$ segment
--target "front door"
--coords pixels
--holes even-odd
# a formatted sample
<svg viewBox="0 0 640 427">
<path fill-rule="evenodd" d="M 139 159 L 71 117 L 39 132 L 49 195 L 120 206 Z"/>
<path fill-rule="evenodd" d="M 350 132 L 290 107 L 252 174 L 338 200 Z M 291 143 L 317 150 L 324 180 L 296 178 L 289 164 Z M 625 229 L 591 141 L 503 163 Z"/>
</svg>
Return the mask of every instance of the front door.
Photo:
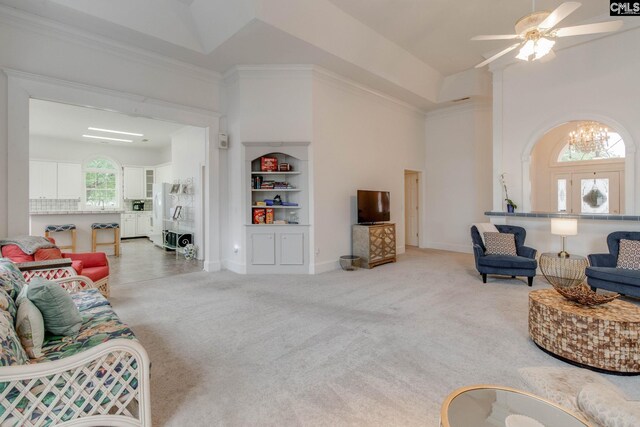
<svg viewBox="0 0 640 427">
<path fill-rule="evenodd" d="M 558 174 L 554 176 L 552 192 L 555 196 L 556 211 L 579 214 L 620 214 L 624 209 L 620 197 L 621 191 L 620 174 L 617 170 L 613 172 L 603 172 Z"/>
</svg>

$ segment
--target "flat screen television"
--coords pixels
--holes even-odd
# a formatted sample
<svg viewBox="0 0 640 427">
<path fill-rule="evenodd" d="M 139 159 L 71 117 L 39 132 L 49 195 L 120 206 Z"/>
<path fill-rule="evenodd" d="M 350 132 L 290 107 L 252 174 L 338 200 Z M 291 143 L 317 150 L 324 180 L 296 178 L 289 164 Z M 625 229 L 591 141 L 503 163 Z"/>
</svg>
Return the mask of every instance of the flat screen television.
<svg viewBox="0 0 640 427">
<path fill-rule="evenodd" d="M 357 202 L 358 224 L 368 224 L 387 221 L 390 221 L 390 193 L 386 191 L 357 190 Z"/>
</svg>

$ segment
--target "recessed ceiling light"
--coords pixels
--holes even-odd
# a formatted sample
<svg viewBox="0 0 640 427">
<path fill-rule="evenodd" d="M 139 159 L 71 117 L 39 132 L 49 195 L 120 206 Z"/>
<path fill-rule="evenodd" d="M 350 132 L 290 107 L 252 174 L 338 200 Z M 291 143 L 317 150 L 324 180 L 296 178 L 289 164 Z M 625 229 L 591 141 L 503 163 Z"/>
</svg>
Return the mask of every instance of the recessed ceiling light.
<svg viewBox="0 0 640 427">
<path fill-rule="evenodd" d="M 83 137 L 88 138 L 98 139 L 102 140 L 106 140 L 122 142 L 133 142 L 132 140 L 107 137 L 91 135 L 82 135 Z"/>
<path fill-rule="evenodd" d="M 127 132 L 114 130 L 99 128 L 92 127 L 88 127 L 89 131 L 90 130 L 105 132 L 119 134 L 135 136 L 143 136 L 143 134 L 137 133 Z"/>
</svg>

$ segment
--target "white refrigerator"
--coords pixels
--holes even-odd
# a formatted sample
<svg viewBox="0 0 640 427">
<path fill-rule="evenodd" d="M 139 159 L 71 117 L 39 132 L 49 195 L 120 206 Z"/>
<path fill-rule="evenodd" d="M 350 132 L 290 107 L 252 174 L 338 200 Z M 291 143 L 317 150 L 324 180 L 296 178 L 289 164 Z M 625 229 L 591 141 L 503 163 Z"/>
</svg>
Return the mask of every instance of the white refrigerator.
<svg viewBox="0 0 640 427">
<path fill-rule="evenodd" d="M 165 183 L 153 184 L 153 215 L 151 240 L 155 244 L 162 247 L 164 245 L 163 232 L 164 227 L 169 225 L 170 213 L 172 202 L 170 192 L 171 188 L 171 184 Z"/>
</svg>

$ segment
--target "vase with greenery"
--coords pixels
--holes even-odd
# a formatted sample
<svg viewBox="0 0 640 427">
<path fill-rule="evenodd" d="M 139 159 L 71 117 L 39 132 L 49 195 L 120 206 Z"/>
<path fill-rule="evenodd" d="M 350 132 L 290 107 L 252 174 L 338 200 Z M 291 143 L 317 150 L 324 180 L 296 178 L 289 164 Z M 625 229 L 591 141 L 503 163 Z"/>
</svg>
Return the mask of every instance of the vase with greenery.
<svg viewBox="0 0 640 427">
<path fill-rule="evenodd" d="M 507 186 L 505 177 L 505 173 L 502 173 L 500 176 L 501 183 L 503 187 L 505 195 L 505 200 L 507 204 L 507 212 L 510 213 L 514 213 L 517 208 L 517 204 L 512 200 L 509 198 Z"/>
</svg>

